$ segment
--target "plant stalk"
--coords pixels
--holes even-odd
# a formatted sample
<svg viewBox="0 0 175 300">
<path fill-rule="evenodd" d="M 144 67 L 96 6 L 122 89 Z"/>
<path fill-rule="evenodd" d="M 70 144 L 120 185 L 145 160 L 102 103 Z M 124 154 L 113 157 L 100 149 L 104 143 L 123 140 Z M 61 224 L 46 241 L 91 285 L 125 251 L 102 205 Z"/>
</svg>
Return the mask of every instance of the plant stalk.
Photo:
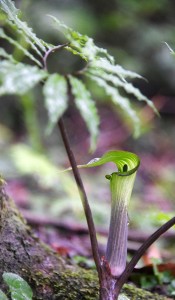
<svg viewBox="0 0 175 300">
<path fill-rule="evenodd" d="M 98 244 L 96 236 L 96 232 L 94 223 L 90 207 L 88 201 L 86 193 L 84 187 L 76 162 L 73 152 L 70 145 L 67 133 L 65 128 L 64 123 L 62 118 L 60 118 L 58 122 L 58 124 L 61 134 L 66 151 L 71 165 L 74 176 L 79 192 L 80 196 L 83 206 L 88 226 L 91 244 L 93 257 L 95 262 L 100 282 L 101 282 L 102 274 L 101 261 L 98 248 Z"/>
<path fill-rule="evenodd" d="M 128 204 L 131 194 L 135 178 L 135 174 L 127 176 L 120 176 L 116 173 L 112 173 L 110 177 L 110 184 L 112 201 L 111 206 L 111 211 L 110 226 L 109 230 L 107 246 L 106 255 L 106 260 L 108 261 L 111 273 L 111 274 L 117 278 L 119 278 L 125 269 L 126 265 L 127 255 L 127 250 L 128 228 L 128 216 L 127 212 Z"/>
<path fill-rule="evenodd" d="M 103 300 L 117 300 L 116 295 L 115 289 L 116 283 L 116 279 L 115 279 L 110 276 L 102 283 L 100 290 L 100 298 L 98 299 Z"/>
<path fill-rule="evenodd" d="M 103 257 L 102 260 L 102 268 L 103 272 L 102 275 L 102 279 L 100 283 L 100 295 L 99 300 L 115 300 L 119 299 L 117 297 L 116 290 L 117 278 L 116 278 L 113 276 L 112 276 L 109 264 L 107 260 Z"/>
</svg>

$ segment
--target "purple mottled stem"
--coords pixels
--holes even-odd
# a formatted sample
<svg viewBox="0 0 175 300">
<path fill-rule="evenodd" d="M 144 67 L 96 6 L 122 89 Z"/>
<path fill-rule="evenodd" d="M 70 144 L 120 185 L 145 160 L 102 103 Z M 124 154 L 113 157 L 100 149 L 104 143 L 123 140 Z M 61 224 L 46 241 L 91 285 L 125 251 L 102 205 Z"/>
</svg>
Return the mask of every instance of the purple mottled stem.
<svg viewBox="0 0 175 300">
<path fill-rule="evenodd" d="M 108 262 L 111 272 L 111 274 L 117 278 L 119 278 L 125 269 L 126 265 L 127 253 L 128 226 L 128 218 L 127 209 L 131 194 L 135 178 L 135 174 L 127 176 L 120 176 L 116 173 L 112 173 L 110 180 L 110 185 L 112 198 L 111 209 L 111 214 L 109 232 L 106 254 L 106 259 Z"/>
</svg>

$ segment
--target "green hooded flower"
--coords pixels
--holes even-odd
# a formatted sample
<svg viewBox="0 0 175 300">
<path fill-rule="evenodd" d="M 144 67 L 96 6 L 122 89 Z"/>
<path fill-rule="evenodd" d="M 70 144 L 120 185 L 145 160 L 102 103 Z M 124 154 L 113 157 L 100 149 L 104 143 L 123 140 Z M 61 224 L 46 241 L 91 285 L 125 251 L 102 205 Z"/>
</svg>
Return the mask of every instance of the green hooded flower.
<svg viewBox="0 0 175 300">
<path fill-rule="evenodd" d="M 107 244 L 106 255 L 106 259 L 109 265 L 112 275 L 116 277 L 120 277 L 126 267 L 127 251 L 128 227 L 128 206 L 134 184 L 136 173 L 140 163 L 138 156 L 130 152 L 122 151 L 109 151 L 100 158 L 96 158 L 92 160 L 86 165 L 77 166 L 80 168 L 98 166 L 108 162 L 112 162 L 116 164 L 117 168 L 117 172 L 115 172 L 110 175 L 106 175 L 106 178 L 110 180 L 111 198 L 111 211 L 110 224 Z"/>
</svg>

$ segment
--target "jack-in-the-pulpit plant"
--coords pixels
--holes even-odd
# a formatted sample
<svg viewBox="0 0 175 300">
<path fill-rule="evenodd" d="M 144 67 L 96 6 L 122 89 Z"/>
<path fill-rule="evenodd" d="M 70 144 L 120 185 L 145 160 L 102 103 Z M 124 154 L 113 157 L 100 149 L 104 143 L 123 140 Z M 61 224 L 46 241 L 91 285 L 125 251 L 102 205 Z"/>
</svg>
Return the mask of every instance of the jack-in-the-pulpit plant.
<svg viewBox="0 0 175 300">
<path fill-rule="evenodd" d="M 131 153 L 125 152 L 116 152 L 116 160 L 118 155 L 120 158 L 116 164 L 118 165 L 121 161 L 121 167 L 118 172 L 113 173 L 107 178 L 110 180 L 111 198 L 111 215 L 109 233 L 106 254 L 106 260 L 108 261 L 111 273 L 111 274 L 118 278 L 123 272 L 126 266 L 127 250 L 128 226 L 128 206 L 134 184 L 135 179 L 136 175 L 136 169 L 139 165 L 139 160 L 137 156 Z M 128 157 L 128 162 L 127 159 L 127 155 Z"/>
<path fill-rule="evenodd" d="M 115 277 L 116 281 L 121 275 L 124 271 L 126 266 L 127 252 L 128 226 L 128 206 L 131 195 L 133 188 L 137 170 L 140 164 L 140 158 L 135 154 L 130 152 L 124 151 L 109 151 L 100 158 L 96 158 L 91 161 L 86 165 L 77 166 L 80 168 L 85 167 L 94 167 L 110 162 L 116 163 L 117 170 L 110 175 L 106 175 L 106 178 L 110 181 L 111 197 L 111 214 L 107 245 L 106 254 L 104 259 L 109 269 L 110 275 Z"/>
<path fill-rule="evenodd" d="M 140 159 L 136 154 L 124 151 L 109 151 L 100 158 L 96 158 L 92 160 L 87 164 L 77 166 L 80 168 L 96 167 L 109 162 L 115 163 L 117 167 L 117 171 L 112 173 L 111 175 L 106 175 L 106 179 L 110 180 L 111 198 L 111 216 L 105 257 L 101 258 L 100 271 L 98 271 L 100 287 L 100 291 L 99 300 L 117 300 L 122 287 L 131 273 L 137 263 L 141 257 L 150 246 L 154 242 L 166 231 L 175 224 L 175 217 L 171 219 L 150 236 L 142 245 L 135 254 L 129 263 L 126 266 L 128 229 L 128 206 L 132 191 L 137 171 L 140 164 Z"/>
</svg>

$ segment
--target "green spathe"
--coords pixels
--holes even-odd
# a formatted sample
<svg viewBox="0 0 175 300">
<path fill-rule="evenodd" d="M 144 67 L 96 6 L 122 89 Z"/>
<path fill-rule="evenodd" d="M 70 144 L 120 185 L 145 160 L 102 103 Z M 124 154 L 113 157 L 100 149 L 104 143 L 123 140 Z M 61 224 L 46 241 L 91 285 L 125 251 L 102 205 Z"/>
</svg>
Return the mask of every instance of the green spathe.
<svg viewBox="0 0 175 300">
<path fill-rule="evenodd" d="M 133 188 L 137 170 L 140 164 L 140 158 L 135 154 L 130 152 L 124 151 L 109 151 L 100 158 L 96 158 L 92 160 L 87 164 L 78 166 L 79 168 L 88 167 L 92 167 L 99 166 L 106 163 L 111 162 L 115 163 L 118 170 L 110 175 L 106 175 L 106 178 L 110 180 L 111 198 L 111 214 L 109 231 L 107 244 L 106 255 L 106 259 L 109 265 L 111 272 L 111 274 L 117 278 L 121 276 L 126 266 L 127 250 L 128 226 L 128 206 L 131 195 Z"/>
<path fill-rule="evenodd" d="M 123 272 L 126 266 L 127 250 L 128 226 L 128 205 L 131 195 L 136 175 L 136 172 L 127 176 L 121 176 L 117 173 L 113 173 L 110 178 L 111 200 L 111 214 L 109 232 L 107 245 L 106 256 L 112 275 L 119 277 Z"/>
</svg>

